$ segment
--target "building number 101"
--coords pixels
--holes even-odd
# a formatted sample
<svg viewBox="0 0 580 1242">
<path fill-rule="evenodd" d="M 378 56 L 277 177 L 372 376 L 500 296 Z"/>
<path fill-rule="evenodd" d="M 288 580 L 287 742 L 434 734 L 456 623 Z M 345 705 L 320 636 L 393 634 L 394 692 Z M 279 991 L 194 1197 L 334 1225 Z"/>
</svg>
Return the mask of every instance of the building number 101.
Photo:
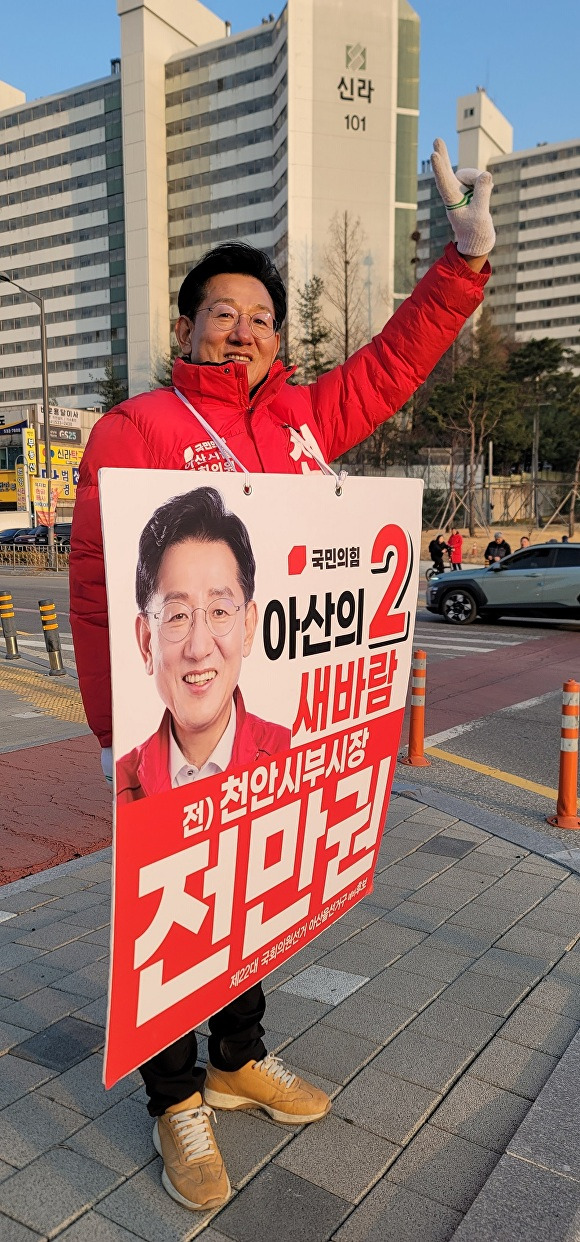
<svg viewBox="0 0 580 1242">
<path fill-rule="evenodd" d="M 346 129 L 355 132 L 362 131 L 366 131 L 366 117 L 355 114 L 347 114 L 345 117 Z"/>
</svg>

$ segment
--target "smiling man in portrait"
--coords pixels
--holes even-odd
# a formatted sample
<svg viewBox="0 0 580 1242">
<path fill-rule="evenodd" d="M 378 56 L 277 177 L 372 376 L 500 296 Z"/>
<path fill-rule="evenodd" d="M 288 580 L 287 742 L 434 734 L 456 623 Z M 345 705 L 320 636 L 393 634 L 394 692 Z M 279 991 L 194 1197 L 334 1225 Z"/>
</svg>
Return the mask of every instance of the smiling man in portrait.
<svg viewBox="0 0 580 1242">
<path fill-rule="evenodd" d="M 254 599 L 255 562 L 247 530 L 240 518 L 226 510 L 219 491 L 203 485 L 182 496 L 175 497 L 157 509 L 141 533 L 136 578 L 137 619 L 136 636 L 147 674 L 152 677 L 166 710 L 156 733 L 117 762 L 117 799 L 122 805 L 226 771 L 230 766 L 250 764 L 290 747 L 290 730 L 247 713 L 238 684 L 243 659 L 250 654 L 259 617 Z"/>
</svg>

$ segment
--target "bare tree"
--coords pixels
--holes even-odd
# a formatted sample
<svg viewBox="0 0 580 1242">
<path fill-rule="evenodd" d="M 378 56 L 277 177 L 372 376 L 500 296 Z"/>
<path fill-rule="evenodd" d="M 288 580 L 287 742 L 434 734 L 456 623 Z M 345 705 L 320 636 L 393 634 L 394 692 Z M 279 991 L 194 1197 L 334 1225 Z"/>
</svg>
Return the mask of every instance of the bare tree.
<svg viewBox="0 0 580 1242">
<path fill-rule="evenodd" d="M 507 347 L 499 331 L 492 322 L 490 314 L 484 310 L 464 354 L 461 364 L 456 368 L 452 384 L 436 386 L 431 395 L 429 413 L 447 434 L 458 439 L 463 451 L 464 463 L 463 474 L 469 532 L 474 536 L 476 521 L 476 477 L 484 455 L 486 444 L 503 417 L 509 414 L 516 399 L 516 391 L 505 382 Z M 453 517 L 456 511 L 453 479 L 452 481 Z"/>
<path fill-rule="evenodd" d="M 327 299 L 336 312 L 331 328 L 332 351 L 340 361 L 344 361 L 365 342 L 365 318 L 364 297 L 365 289 L 362 266 L 365 235 L 360 217 L 355 218 L 346 210 L 333 216 L 330 226 L 328 243 L 324 256 L 325 278 L 325 291 Z"/>
</svg>

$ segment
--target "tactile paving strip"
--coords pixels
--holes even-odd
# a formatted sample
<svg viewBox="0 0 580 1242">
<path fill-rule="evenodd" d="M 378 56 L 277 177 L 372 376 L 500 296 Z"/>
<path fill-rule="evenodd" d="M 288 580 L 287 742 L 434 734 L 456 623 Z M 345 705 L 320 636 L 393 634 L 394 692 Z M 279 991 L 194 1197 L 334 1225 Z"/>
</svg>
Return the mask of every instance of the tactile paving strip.
<svg viewBox="0 0 580 1242">
<path fill-rule="evenodd" d="M 46 714 L 57 719 L 77 723 L 87 723 L 79 690 L 55 678 L 49 680 L 48 676 L 25 669 L 0 667 L 0 689 L 9 690 L 24 702 L 32 705 Z"/>
</svg>

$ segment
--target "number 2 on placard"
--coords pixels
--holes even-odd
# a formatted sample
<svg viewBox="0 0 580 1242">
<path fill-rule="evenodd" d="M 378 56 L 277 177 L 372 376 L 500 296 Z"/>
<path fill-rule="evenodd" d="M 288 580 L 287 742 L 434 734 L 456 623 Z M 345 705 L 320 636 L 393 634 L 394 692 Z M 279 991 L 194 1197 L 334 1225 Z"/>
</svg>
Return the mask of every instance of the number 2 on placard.
<svg viewBox="0 0 580 1242">
<path fill-rule="evenodd" d="M 379 531 L 374 541 L 371 556 L 371 573 L 376 574 L 384 573 L 390 575 L 386 589 L 370 623 L 369 630 L 369 647 L 378 647 L 406 639 L 409 631 L 409 611 L 392 611 L 393 608 L 398 609 L 405 594 L 409 583 L 412 566 L 412 547 L 407 533 L 395 524 L 388 524 Z"/>
</svg>

